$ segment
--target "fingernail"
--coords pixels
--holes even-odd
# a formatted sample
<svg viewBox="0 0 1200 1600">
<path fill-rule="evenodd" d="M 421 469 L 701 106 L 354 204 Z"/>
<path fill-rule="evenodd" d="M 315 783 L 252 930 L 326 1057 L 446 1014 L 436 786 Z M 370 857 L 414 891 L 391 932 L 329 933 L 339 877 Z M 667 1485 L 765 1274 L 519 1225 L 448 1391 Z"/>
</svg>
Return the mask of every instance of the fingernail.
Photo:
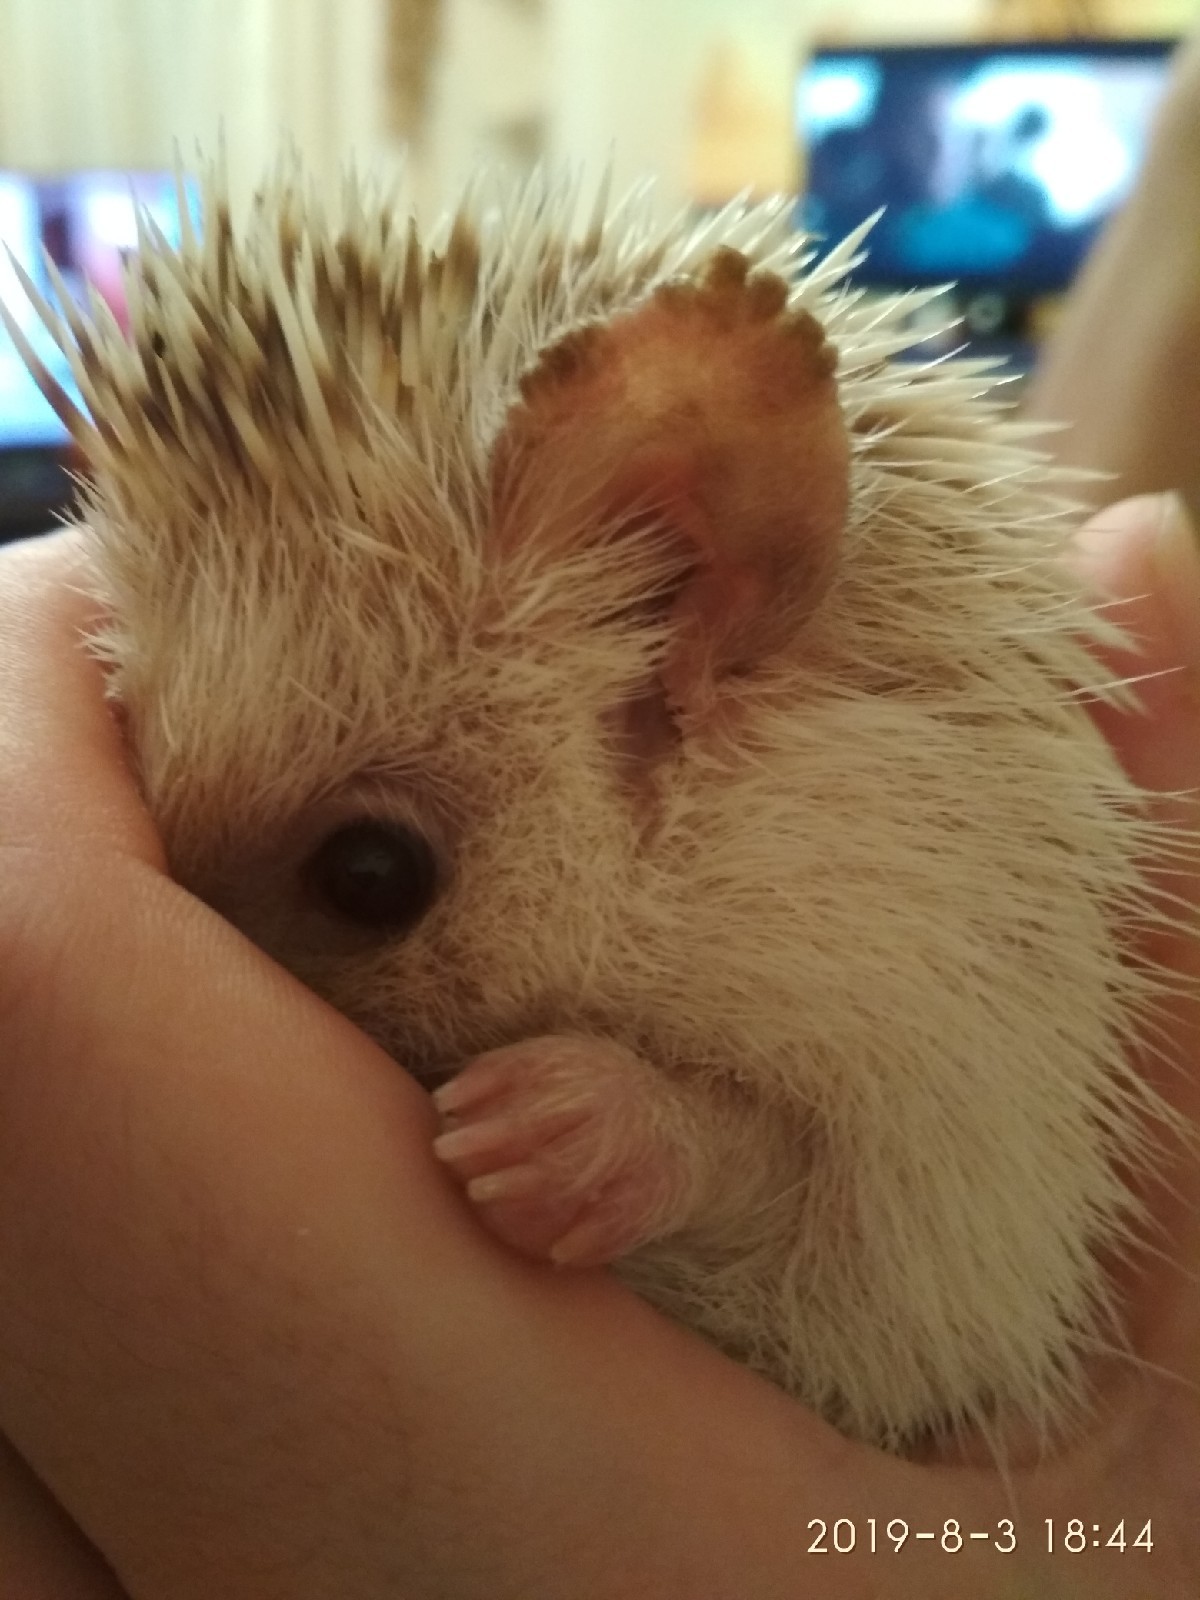
<svg viewBox="0 0 1200 1600">
<path fill-rule="evenodd" d="M 1146 525 L 1162 519 L 1166 505 L 1175 497 L 1162 493 L 1143 493 L 1107 505 L 1089 516 L 1081 534 L 1087 541 L 1103 543 L 1126 533 L 1131 524 Z"/>
<path fill-rule="evenodd" d="M 1144 494 L 1117 502 L 1091 515 L 1076 532 L 1072 541 L 1073 565 L 1094 599 L 1101 604 L 1109 600 L 1126 598 L 1131 592 L 1141 592 L 1157 575 L 1141 570 L 1132 581 L 1129 566 L 1132 552 L 1137 551 L 1136 561 L 1139 569 L 1148 561 L 1170 497 L 1159 494 Z"/>
<path fill-rule="evenodd" d="M 1200 673 L 1200 537 L 1184 502 L 1178 494 L 1162 495 L 1161 519 L 1153 549 L 1153 561 L 1159 594 L 1171 621 L 1175 650 L 1182 665 Z"/>
<path fill-rule="evenodd" d="M 489 1151 L 497 1144 L 512 1136 L 511 1120 L 493 1119 L 444 1133 L 433 1140 L 432 1147 L 435 1155 L 442 1161 L 451 1162 Z"/>
<path fill-rule="evenodd" d="M 474 1203 L 486 1204 L 501 1200 L 528 1199 L 547 1189 L 547 1175 L 530 1162 L 474 1178 L 468 1182 L 466 1190 L 468 1196 Z"/>
</svg>

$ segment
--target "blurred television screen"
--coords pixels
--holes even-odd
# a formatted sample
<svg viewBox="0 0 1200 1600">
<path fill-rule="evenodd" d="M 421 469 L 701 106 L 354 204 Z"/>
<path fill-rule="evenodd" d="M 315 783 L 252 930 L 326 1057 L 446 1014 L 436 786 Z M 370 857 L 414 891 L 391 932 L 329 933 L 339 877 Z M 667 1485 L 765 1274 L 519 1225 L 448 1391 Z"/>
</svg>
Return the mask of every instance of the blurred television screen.
<svg viewBox="0 0 1200 1600">
<path fill-rule="evenodd" d="M 70 297 L 82 304 L 90 287 L 100 295 L 123 329 L 128 321 L 122 270 L 125 259 L 138 248 L 137 213 L 142 208 L 173 245 L 180 241 L 181 221 L 174 175 L 91 171 L 43 180 L 12 173 L 0 173 L 0 248 L 0 298 L 47 367 L 75 399 L 79 397 L 66 361 L 42 326 L 9 260 L 10 251 L 52 304 L 56 297 L 44 260 L 49 257 Z M 0 326 L 0 449 L 52 447 L 66 444 L 65 429 L 32 380 L 8 332 Z M 189 212 L 198 223 L 199 195 L 191 186 L 185 192 Z"/>
<path fill-rule="evenodd" d="M 13 263 L 14 259 L 35 281 L 44 282 L 40 258 L 40 221 L 36 188 L 31 180 L 12 173 L 0 173 L 0 299 L 21 329 L 42 354 L 48 341 L 42 340 L 36 312 L 25 295 Z M 33 445 L 57 442 L 64 438 L 64 430 L 26 370 L 6 329 L 0 326 L 0 448 L 10 445 Z"/>
<path fill-rule="evenodd" d="M 1139 40 L 817 51 L 800 72 L 795 100 L 797 131 L 806 155 L 807 179 L 801 206 L 801 224 L 830 246 L 879 208 L 887 208 L 867 239 L 868 258 L 854 277 L 868 286 L 899 288 L 951 281 L 1015 295 L 1060 292 L 1068 287 L 1095 236 L 1134 184 L 1175 41 Z"/>
</svg>

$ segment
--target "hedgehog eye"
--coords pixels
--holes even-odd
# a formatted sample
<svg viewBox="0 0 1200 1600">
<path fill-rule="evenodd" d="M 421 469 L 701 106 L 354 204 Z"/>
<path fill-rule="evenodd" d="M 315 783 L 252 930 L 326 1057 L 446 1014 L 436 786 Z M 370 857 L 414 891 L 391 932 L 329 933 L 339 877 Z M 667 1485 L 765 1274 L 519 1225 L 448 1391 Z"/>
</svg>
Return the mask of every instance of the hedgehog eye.
<svg viewBox="0 0 1200 1600">
<path fill-rule="evenodd" d="M 307 860 L 304 870 L 305 882 L 329 910 L 359 925 L 395 933 L 409 930 L 423 917 L 433 903 L 438 887 L 437 863 L 432 847 L 422 835 L 402 824 L 365 818 L 339 828 L 326 837 Z"/>
</svg>

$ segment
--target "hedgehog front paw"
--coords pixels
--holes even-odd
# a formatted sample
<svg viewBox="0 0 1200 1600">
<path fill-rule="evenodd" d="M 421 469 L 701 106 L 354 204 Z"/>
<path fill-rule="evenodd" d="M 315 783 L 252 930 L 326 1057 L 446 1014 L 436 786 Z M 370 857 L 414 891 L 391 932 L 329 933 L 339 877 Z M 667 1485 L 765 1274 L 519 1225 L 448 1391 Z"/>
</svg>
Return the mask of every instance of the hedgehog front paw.
<svg viewBox="0 0 1200 1600">
<path fill-rule="evenodd" d="M 550 1035 L 508 1046 L 476 1058 L 433 1095 L 446 1129 L 434 1142 L 434 1151 L 457 1175 L 490 1231 L 520 1252 L 561 1265 L 592 1266 L 612 1261 L 678 1225 L 686 1214 L 691 1174 L 682 1150 L 667 1130 L 671 1117 L 662 1115 L 671 1090 L 659 1074 L 632 1053 L 609 1041 Z"/>
</svg>

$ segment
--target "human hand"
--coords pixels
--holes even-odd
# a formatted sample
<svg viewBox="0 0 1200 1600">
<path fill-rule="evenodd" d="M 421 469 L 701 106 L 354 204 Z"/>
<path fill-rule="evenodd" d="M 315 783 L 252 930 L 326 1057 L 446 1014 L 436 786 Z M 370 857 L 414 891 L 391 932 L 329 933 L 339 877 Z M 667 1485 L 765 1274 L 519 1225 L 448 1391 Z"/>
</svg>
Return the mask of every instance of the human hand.
<svg viewBox="0 0 1200 1600">
<path fill-rule="evenodd" d="M 554 1273 L 504 1250 L 483 1232 L 430 1151 L 436 1122 L 425 1093 L 361 1035 L 169 880 L 100 695 L 99 672 L 73 644 L 87 605 L 68 589 L 82 559 L 75 541 L 60 537 L 0 555 L 0 1427 L 40 1482 L 0 1454 L 0 1538 L 12 1530 L 0 1595 L 152 1600 L 435 1600 L 602 1600 L 803 1600 L 803 1596 L 1193 1598 L 1200 1587 L 1200 1283 L 1200 1161 L 1182 1149 L 1150 1194 L 1161 1252 L 1127 1273 L 1130 1338 L 1139 1360 L 1097 1367 L 1098 1414 L 1081 1439 L 1003 1477 L 985 1464 L 899 1462 L 843 1439 L 783 1395 L 656 1315 L 603 1273 Z M 1120 672 L 1196 663 L 1144 684 L 1147 718 L 1098 713 L 1135 778 L 1173 792 L 1200 784 L 1200 560 L 1182 543 L 1155 545 L 1156 502 L 1114 510 L 1084 548 L 1093 575 L 1147 651 Z M 1200 1121 L 1200 1003 L 1175 1001 L 1147 1070 L 1180 1110 Z M 1155 1550 L 1062 1549 L 1070 1517 L 1108 1532 L 1124 1518 L 1128 1545 L 1151 1518 Z M 1156 954 L 1200 977 L 1198 944 L 1182 932 Z M 940 1537 L 892 1552 L 884 1529 L 895 1518 Z M 942 1537 L 949 1522 L 1008 1544 L 1004 1518 L 1014 1522 L 1016 1551 Z M 855 1553 L 833 1554 L 836 1518 L 857 1530 Z M 1200 883 L 1175 879 L 1171 891 L 1200 903 Z M 1056 1519 L 1059 1550 L 1045 1554 L 1045 1518 Z M 822 1518 L 828 1554 L 809 1553 Z"/>
<path fill-rule="evenodd" d="M 1154 129 L 1155 139 L 1160 146 L 1173 148 L 1181 163 L 1187 162 L 1192 180 L 1198 180 L 1194 160 L 1200 152 L 1200 27 L 1194 27 L 1190 35 L 1181 41 L 1172 58 L 1171 71 Z"/>
<path fill-rule="evenodd" d="M 1089 489 L 1094 503 L 1171 488 L 1182 493 L 1194 518 L 1200 517 L 1200 386 L 1196 383 L 1200 364 L 1200 31 L 1198 27 L 1178 50 L 1133 191 L 1097 240 L 1062 306 L 1061 321 L 1043 345 L 1023 403 L 1024 413 L 1033 420 L 1068 425 L 1051 443 L 1059 461 L 1103 474 Z"/>
</svg>

